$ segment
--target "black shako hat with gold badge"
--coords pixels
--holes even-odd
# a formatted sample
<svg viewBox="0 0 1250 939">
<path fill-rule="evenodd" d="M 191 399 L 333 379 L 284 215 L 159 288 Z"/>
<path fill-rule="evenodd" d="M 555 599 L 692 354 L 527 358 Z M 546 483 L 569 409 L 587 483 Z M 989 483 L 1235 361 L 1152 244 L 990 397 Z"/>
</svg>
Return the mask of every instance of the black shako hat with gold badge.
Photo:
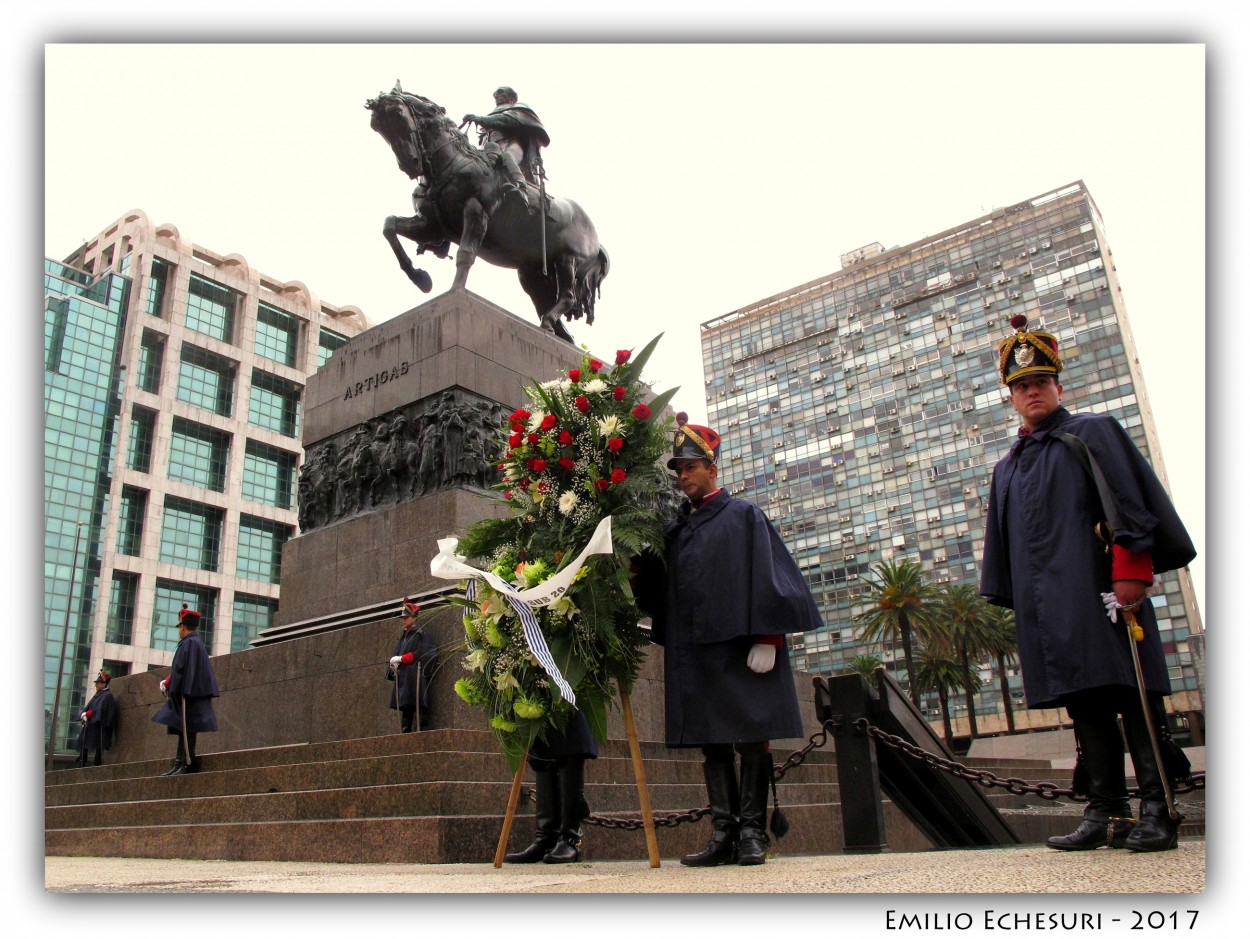
<svg viewBox="0 0 1250 939">
<path fill-rule="evenodd" d="M 1029 375 L 1042 374 L 1057 376 L 1063 367 L 1056 337 L 1048 332 L 1027 330 L 1028 320 L 1024 314 L 1016 314 L 1009 323 L 1017 331 L 999 344 L 999 370 L 1002 384 L 1009 385 L 1015 380 Z"/>
<path fill-rule="evenodd" d="M 717 463 L 721 441 L 719 433 L 705 426 L 689 424 L 687 412 L 679 412 L 676 416 L 678 429 L 674 439 L 672 457 L 666 462 L 669 469 L 674 471 L 677 461 L 691 459 L 705 459 L 711 464 Z"/>
</svg>

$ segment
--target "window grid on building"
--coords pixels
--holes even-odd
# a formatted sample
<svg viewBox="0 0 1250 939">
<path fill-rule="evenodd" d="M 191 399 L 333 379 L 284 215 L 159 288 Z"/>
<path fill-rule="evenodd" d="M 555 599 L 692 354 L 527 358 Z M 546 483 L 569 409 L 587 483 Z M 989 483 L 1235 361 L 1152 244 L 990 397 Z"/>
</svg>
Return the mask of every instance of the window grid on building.
<svg viewBox="0 0 1250 939">
<path fill-rule="evenodd" d="M 140 578 L 138 574 L 115 569 L 112 580 L 105 637 L 106 643 L 131 644 L 137 604 Z"/>
<path fill-rule="evenodd" d="M 254 440 L 248 440 L 245 447 L 242 489 L 243 498 L 258 503 L 284 509 L 290 508 L 292 504 L 297 459 L 295 454 L 269 446 Z"/>
<path fill-rule="evenodd" d="M 236 575 L 245 578 L 275 584 L 279 583 L 280 578 L 282 547 L 293 534 L 293 527 L 245 514 L 240 517 L 239 527 Z"/>
<path fill-rule="evenodd" d="M 214 572 L 218 570 L 223 518 L 221 509 L 173 496 L 166 496 L 162 524 L 159 557 L 161 561 L 205 571 Z"/>
<path fill-rule="evenodd" d="M 299 339 L 299 321 L 290 314 L 263 303 L 259 303 L 258 308 L 254 351 L 259 355 L 288 366 L 296 365 Z"/>
<path fill-rule="evenodd" d="M 227 343 L 232 342 L 237 295 L 228 288 L 196 275 L 192 274 L 189 281 L 185 323 L 187 327 Z"/>
<path fill-rule="evenodd" d="M 165 261 L 159 258 L 153 258 L 151 263 L 150 274 L 144 299 L 144 309 L 150 315 L 161 318 L 164 314 L 164 309 L 166 293 L 171 271 L 170 265 Z"/>
<path fill-rule="evenodd" d="M 148 502 L 148 491 L 128 485 L 122 487 L 117 532 L 116 550 L 118 554 L 128 556 L 140 556 L 142 551 L 142 541 Z"/>
<path fill-rule="evenodd" d="M 323 327 L 319 332 L 318 355 L 318 367 L 322 366 L 335 350 L 346 344 L 347 338 Z"/>
<path fill-rule="evenodd" d="M 172 423 L 168 476 L 172 480 L 219 492 L 225 492 L 228 471 L 229 451 L 231 434 L 181 418 L 175 417 Z"/>
<path fill-rule="evenodd" d="M 234 596 L 230 651 L 234 652 L 247 649 L 252 641 L 264 630 L 272 626 L 278 605 L 275 599 L 236 592 Z"/>
<path fill-rule="evenodd" d="M 163 335 L 152 330 L 145 330 L 140 344 L 137 382 L 139 389 L 155 394 L 159 394 L 162 374 L 163 359 L 166 341 Z"/>
<path fill-rule="evenodd" d="M 251 389 L 249 395 L 249 423 L 291 437 L 298 437 L 299 423 L 300 388 L 292 383 L 258 369 L 253 369 Z"/>
<path fill-rule="evenodd" d="M 178 625 L 178 615 L 184 604 L 190 609 L 200 613 L 201 617 L 197 632 L 204 645 L 211 653 L 213 632 L 215 626 L 217 593 L 216 589 L 159 577 L 155 586 L 150 648 L 175 651 L 179 642 Z"/>
<path fill-rule="evenodd" d="M 154 446 L 157 415 L 155 411 L 140 406 L 132 405 L 131 421 L 127 453 L 127 467 L 140 473 L 150 473 Z"/>
<path fill-rule="evenodd" d="M 186 403 L 209 410 L 226 418 L 232 415 L 236 368 L 234 363 L 210 352 L 185 343 L 181 352 L 177 393 L 177 399 Z"/>
</svg>

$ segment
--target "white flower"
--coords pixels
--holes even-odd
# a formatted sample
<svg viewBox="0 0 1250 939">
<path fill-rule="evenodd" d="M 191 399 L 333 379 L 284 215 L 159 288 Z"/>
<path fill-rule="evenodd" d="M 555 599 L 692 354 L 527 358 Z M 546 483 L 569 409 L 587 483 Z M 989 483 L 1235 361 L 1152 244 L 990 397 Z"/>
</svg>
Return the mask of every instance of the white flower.
<svg viewBox="0 0 1250 939">
<path fill-rule="evenodd" d="M 483 671 L 488 663 L 488 653 L 483 649 L 473 649 L 466 657 L 464 661 L 464 667 L 470 671 Z"/>
<path fill-rule="evenodd" d="M 533 433 L 540 430 L 542 422 L 547 416 L 545 412 L 537 410 L 530 417 L 527 427 L 528 432 Z"/>
<path fill-rule="evenodd" d="M 546 391 L 551 391 L 562 387 L 562 379 L 553 379 L 542 383 L 541 382 L 539 387 Z"/>
<path fill-rule="evenodd" d="M 600 432 L 603 436 L 608 437 L 615 436 L 620 432 L 621 424 L 619 418 L 615 415 L 610 415 L 599 420 L 598 424 Z"/>
<path fill-rule="evenodd" d="M 515 676 L 509 671 L 499 675 L 495 682 L 495 686 L 498 691 L 505 693 L 510 689 L 520 690 L 520 686 Z"/>
<path fill-rule="evenodd" d="M 608 386 L 606 382 L 599 378 L 595 378 L 587 382 L 582 386 L 587 393 L 601 393 L 607 390 Z"/>
<path fill-rule="evenodd" d="M 578 504 L 578 497 L 576 493 L 570 490 L 565 492 L 560 496 L 559 503 L 559 511 L 565 515 L 571 514 L 576 508 Z"/>
</svg>

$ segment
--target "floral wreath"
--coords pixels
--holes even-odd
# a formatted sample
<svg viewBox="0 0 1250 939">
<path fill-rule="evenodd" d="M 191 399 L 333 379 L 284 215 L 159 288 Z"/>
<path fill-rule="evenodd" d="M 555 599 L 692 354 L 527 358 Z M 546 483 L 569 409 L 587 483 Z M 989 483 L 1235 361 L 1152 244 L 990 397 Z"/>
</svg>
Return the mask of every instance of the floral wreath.
<svg viewBox="0 0 1250 939">
<path fill-rule="evenodd" d="M 466 676 L 455 682 L 455 691 L 466 703 L 483 708 L 514 771 L 530 747 L 550 730 L 564 731 L 575 709 L 582 711 L 596 740 L 607 742 L 607 715 L 618 689 L 629 692 L 637 676 L 647 641 L 629 581 L 631 561 L 649 544 L 661 544 L 664 521 L 676 504 L 675 492 L 661 464 L 673 432 L 673 418 L 661 416 L 676 388 L 648 401 L 650 390 L 641 380 L 642 370 L 658 342 L 658 335 L 635 357 L 632 350 L 619 350 L 612 366 L 588 354 L 562 377 L 522 387 L 530 403 L 512 412 L 503 428 L 500 490 L 511 511 L 508 516 L 475 523 L 455 547 L 459 555 L 484 561 L 491 574 L 519 590 L 540 586 L 569 565 L 610 515 L 611 553 L 590 555 L 555 602 L 531 610 L 546 645 L 541 651 L 573 689 L 576 708 L 559 689 L 527 640 L 515 603 L 484 579 L 472 581 L 465 593 Z"/>
</svg>

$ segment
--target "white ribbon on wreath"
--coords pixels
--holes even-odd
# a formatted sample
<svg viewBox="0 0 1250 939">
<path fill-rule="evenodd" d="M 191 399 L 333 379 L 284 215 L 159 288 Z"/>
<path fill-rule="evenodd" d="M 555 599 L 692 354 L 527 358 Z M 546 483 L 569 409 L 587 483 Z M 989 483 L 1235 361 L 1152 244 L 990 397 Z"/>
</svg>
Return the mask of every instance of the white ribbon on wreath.
<svg viewBox="0 0 1250 939">
<path fill-rule="evenodd" d="M 430 574 L 441 579 L 458 580 L 468 578 L 465 595 L 471 602 L 476 592 L 476 579 L 484 579 L 508 601 L 519 617 L 527 645 L 542 667 L 558 688 L 563 699 L 576 706 L 575 694 L 556 666 L 533 610 L 551 605 L 565 594 L 588 557 L 595 554 L 609 554 L 613 552 L 610 516 L 606 516 L 599 523 L 585 547 L 570 564 L 535 586 L 519 590 L 492 572 L 474 568 L 455 552 L 458 542 L 457 538 L 438 539 L 439 552 L 430 563 Z"/>
</svg>

